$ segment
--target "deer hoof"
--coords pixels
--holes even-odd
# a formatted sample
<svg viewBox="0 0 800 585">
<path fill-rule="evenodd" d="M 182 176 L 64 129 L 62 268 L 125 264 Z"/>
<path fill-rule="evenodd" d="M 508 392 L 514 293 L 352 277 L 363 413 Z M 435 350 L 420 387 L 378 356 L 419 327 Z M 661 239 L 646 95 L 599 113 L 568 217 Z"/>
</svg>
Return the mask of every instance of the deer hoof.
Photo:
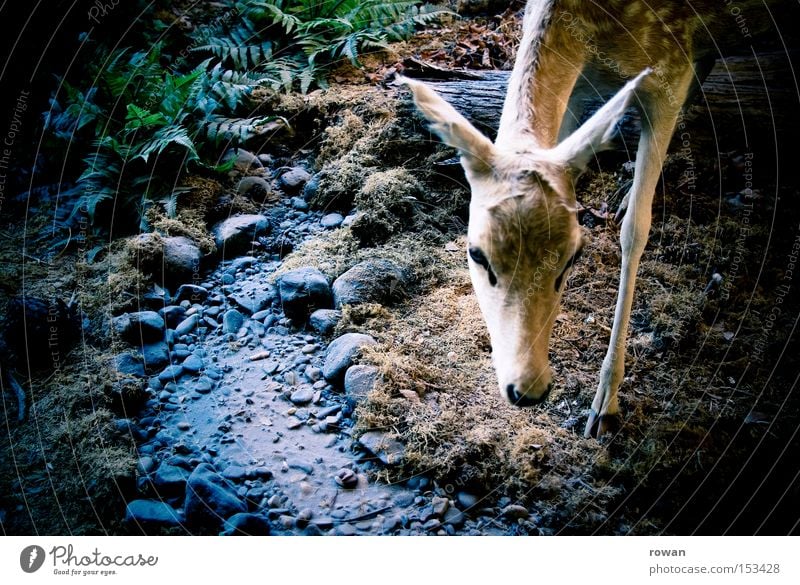
<svg viewBox="0 0 800 585">
<path fill-rule="evenodd" d="M 600 415 L 591 409 L 584 433 L 585 438 L 594 438 L 599 440 L 605 437 L 614 435 L 620 429 L 620 419 L 618 415 L 614 414 L 604 414 Z"/>
</svg>

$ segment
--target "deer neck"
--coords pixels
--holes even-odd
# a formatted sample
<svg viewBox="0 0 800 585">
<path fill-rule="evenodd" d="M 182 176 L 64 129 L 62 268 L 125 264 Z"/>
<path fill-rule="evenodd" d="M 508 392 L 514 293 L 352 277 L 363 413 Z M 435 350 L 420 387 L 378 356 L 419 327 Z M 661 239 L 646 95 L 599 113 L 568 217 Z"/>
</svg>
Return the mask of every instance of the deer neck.
<svg viewBox="0 0 800 585">
<path fill-rule="evenodd" d="M 561 24 L 564 16 L 557 11 L 554 0 L 529 0 L 525 10 L 522 37 L 509 83 L 496 142 L 498 146 L 514 150 L 525 147 L 551 148 L 556 144 L 559 130 L 568 100 L 583 64 L 583 57 L 580 43 L 571 37 Z"/>
</svg>

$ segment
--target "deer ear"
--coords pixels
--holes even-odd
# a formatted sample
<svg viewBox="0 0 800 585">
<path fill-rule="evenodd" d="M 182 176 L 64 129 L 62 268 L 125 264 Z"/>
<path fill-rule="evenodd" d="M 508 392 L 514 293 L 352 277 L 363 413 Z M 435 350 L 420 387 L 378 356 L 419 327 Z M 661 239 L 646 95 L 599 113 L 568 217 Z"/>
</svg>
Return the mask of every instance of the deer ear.
<svg viewBox="0 0 800 585">
<path fill-rule="evenodd" d="M 457 149 L 462 157 L 462 164 L 466 169 L 478 173 L 491 171 L 494 154 L 494 146 L 491 141 L 478 130 L 449 104 L 434 91 L 424 83 L 401 76 L 397 76 L 397 81 L 407 85 L 412 92 L 416 106 L 431 124 L 431 128 L 446 144 Z"/>
<path fill-rule="evenodd" d="M 584 170 L 596 153 L 610 147 L 615 133 L 616 127 L 635 97 L 636 90 L 640 87 L 645 77 L 651 73 L 653 69 L 647 68 L 629 82 L 588 120 L 580 127 L 553 149 L 553 153 L 558 161 L 580 172 Z"/>
</svg>

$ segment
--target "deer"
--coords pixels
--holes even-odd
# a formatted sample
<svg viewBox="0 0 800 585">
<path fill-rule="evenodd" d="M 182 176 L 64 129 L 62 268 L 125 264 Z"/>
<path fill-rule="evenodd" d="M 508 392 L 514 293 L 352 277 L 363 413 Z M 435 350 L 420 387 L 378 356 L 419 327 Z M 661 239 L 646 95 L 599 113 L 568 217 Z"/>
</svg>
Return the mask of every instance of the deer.
<svg viewBox="0 0 800 585">
<path fill-rule="evenodd" d="M 548 347 L 569 273 L 585 245 L 577 217 L 576 181 L 598 152 L 611 147 L 618 124 L 630 106 L 639 110 L 641 123 L 632 184 L 620 207 L 621 266 L 618 293 L 607 352 L 603 360 L 583 436 L 599 439 L 618 431 L 620 419 L 618 391 L 625 373 L 625 351 L 638 268 L 650 233 L 653 200 L 670 141 L 690 90 L 710 69 L 709 50 L 717 50 L 709 40 L 754 34 L 737 19 L 754 2 L 741 0 L 735 15 L 728 2 L 649 0 L 529 0 L 525 8 L 521 39 L 506 94 L 496 139 L 491 141 L 425 83 L 400 75 L 398 81 L 410 88 L 417 108 L 443 142 L 457 150 L 471 191 L 467 235 L 469 275 L 492 342 L 492 359 L 501 395 L 515 406 L 533 406 L 545 400 L 554 385 Z M 580 126 L 582 95 L 575 89 L 600 69 L 618 80 L 623 87 Z"/>
</svg>

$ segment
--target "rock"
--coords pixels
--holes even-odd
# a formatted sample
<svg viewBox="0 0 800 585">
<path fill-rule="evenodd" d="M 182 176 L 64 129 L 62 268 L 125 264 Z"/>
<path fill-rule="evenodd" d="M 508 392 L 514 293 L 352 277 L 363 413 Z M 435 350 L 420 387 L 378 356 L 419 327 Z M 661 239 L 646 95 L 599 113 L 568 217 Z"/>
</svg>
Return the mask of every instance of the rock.
<svg viewBox="0 0 800 585">
<path fill-rule="evenodd" d="M 156 471 L 153 477 L 153 485 L 160 497 L 165 498 L 179 495 L 185 491 L 189 474 L 185 469 L 165 463 L 162 463 Z"/>
<path fill-rule="evenodd" d="M 181 322 L 175 329 L 175 334 L 180 337 L 192 332 L 200 321 L 200 318 L 198 314 L 193 314 Z"/>
<path fill-rule="evenodd" d="M 320 221 L 321 226 L 327 229 L 334 229 L 340 226 L 344 220 L 344 218 L 341 214 L 337 213 L 330 213 L 322 217 Z"/>
<path fill-rule="evenodd" d="M 358 440 L 359 444 L 375 456 L 382 462 L 387 465 L 396 465 L 403 462 L 405 451 L 404 445 L 396 439 L 390 437 L 385 433 L 378 431 L 367 431 L 360 436 Z"/>
<path fill-rule="evenodd" d="M 224 258 L 231 258 L 247 252 L 257 237 L 268 233 L 270 227 L 268 219 L 261 215 L 252 214 L 232 217 L 225 220 L 216 225 L 212 230 L 219 254 Z"/>
<path fill-rule="evenodd" d="M 358 476 L 351 469 L 343 468 L 338 471 L 334 477 L 336 483 L 340 486 L 346 489 L 354 489 L 358 484 Z"/>
<path fill-rule="evenodd" d="M 208 299 L 208 290 L 200 286 L 192 284 L 184 284 L 179 287 L 176 293 L 174 302 L 179 303 L 185 300 L 192 304 L 203 303 Z"/>
<path fill-rule="evenodd" d="M 405 271 L 394 263 L 387 260 L 376 259 L 361 262 L 338 277 L 333 284 L 332 290 L 336 308 L 340 308 L 344 305 L 357 305 L 367 303 L 374 303 L 387 304 L 405 296 L 405 288 L 408 278 Z"/>
<path fill-rule="evenodd" d="M 152 457 L 148 456 L 141 456 L 137 462 L 137 472 L 142 475 L 146 475 L 152 472 L 155 468 L 155 462 Z"/>
<path fill-rule="evenodd" d="M 358 402 L 364 400 L 374 387 L 376 383 L 379 373 L 379 368 L 369 365 L 353 365 L 347 369 L 344 379 L 344 388 L 347 395 Z"/>
<path fill-rule="evenodd" d="M 114 358 L 114 367 L 119 374 L 130 375 L 138 377 L 145 377 L 145 371 L 141 357 L 129 352 L 125 352 L 117 355 Z"/>
<path fill-rule="evenodd" d="M 265 201 L 268 197 L 272 195 L 272 190 L 271 186 L 264 178 L 256 176 L 246 176 L 239 181 L 236 187 L 237 194 L 243 196 L 249 197 L 258 201 Z"/>
<path fill-rule="evenodd" d="M 376 342 L 371 336 L 357 333 L 348 333 L 339 337 L 330 344 L 327 350 L 324 364 L 322 369 L 324 378 L 333 384 L 341 384 L 343 380 L 346 370 L 352 365 L 353 361 L 363 347 L 376 344 Z"/>
<path fill-rule="evenodd" d="M 190 526 L 200 530 L 218 533 L 224 520 L 238 513 L 246 513 L 245 503 L 237 497 L 227 482 L 206 463 L 199 464 L 189 477 L 186 489 L 185 512 L 187 522 Z"/>
<path fill-rule="evenodd" d="M 455 528 L 459 528 L 463 526 L 466 520 L 465 514 L 456 508 L 454 507 L 449 507 L 445 512 L 442 520 L 443 524 L 449 524 Z"/>
<path fill-rule="evenodd" d="M 247 472 L 246 468 L 240 465 L 231 464 L 224 469 L 221 474 L 223 478 L 233 481 L 243 481 L 247 476 Z"/>
<path fill-rule="evenodd" d="M 237 292 L 230 294 L 227 298 L 242 310 L 249 315 L 262 311 L 269 307 L 276 298 L 278 294 L 276 288 L 266 281 L 248 280 L 242 284 L 241 289 Z"/>
<path fill-rule="evenodd" d="M 311 178 L 311 175 L 305 168 L 297 166 L 288 170 L 281 175 L 278 182 L 280 187 L 288 194 L 294 194 L 299 192 Z"/>
<path fill-rule="evenodd" d="M 204 360 L 200 357 L 198 355 L 192 354 L 185 359 L 182 364 L 184 371 L 194 374 L 199 373 L 203 369 L 204 365 Z"/>
<path fill-rule="evenodd" d="M 244 316 L 237 309 L 231 309 L 226 311 L 223 317 L 223 331 L 226 333 L 230 333 L 235 334 L 242 326 L 244 322 Z"/>
<path fill-rule="evenodd" d="M 234 168 L 243 173 L 247 173 L 256 172 L 264 166 L 260 158 L 254 154 L 239 147 L 229 149 L 223 156 L 223 162 L 227 162 L 233 159 L 234 161 Z"/>
<path fill-rule="evenodd" d="M 180 513 L 168 504 L 162 501 L 141 499 L 129 502 L 126 507 L 125 519 L 125 523 L 131 525 L 136 525 L 146 528 L 151 528 L 159 526 L 178 526 L 181 522 Z"/>
<path fill-rule="evenodd" d="M 183 373 L 183 366 L 179 364 L 175 364 L 166 367 L 162 372 L 158 374 L 158 380 L 165 384 L 169 382 L 173 382 L 177 380 Z"/>
<path fill-rule="evenodd" d="M 152 373 L 160 370 L 169 364 L 169 350 L 168 346 L 164 341 L 159 342 L 142 346 L 142 356 L 145 368 L 148 373 Z"/>
<path fill-rule="evenodd" d="M 199 273 L 202 254 L 199 248 L 193 241 L 183 236 L 163 237 L 163 269 L 165 282 L 172 282 L 176 283 L 182 280 L 190 279 L 193 275 Z"/>
<path fill-rule="evenodd" d="M 501 514 L 504 517 L 511 520 L 514 520 L 522 518 L 526 518 L 530 515 L 528 509 L 522 505 L 516 504 L 510 504 L 502 509 Z"/>
<path fill-rule="evenodd" d="M 206 394 L 210 393 L 214 385 L 211 379 L 205 376 L 198 379 L 191 384 L 191 389 L 196 392 L 200 394 Z"/>
<path fill-rule="evenodd" d="M 293 197 L 290 199 L 290 203 L 293 209 L 303 212 L 309 210 L 309 205 L 305 200 L 300 197 Z"/>
<path fill-rule="evenodd" d="M 311 328 L 318 333 L 322 335 L 327 335 L 332 333 L 341 317 L 341 311 L 330 309 L 319 309 L 311 313 L 308 322 Z"/>
<path fill-rule="evenodd" d="M 221 536 L 266 536 L 270 534 L 270 526 L 266 518 L 257 514 L 247 513 L 237 513 L 225 521 L 223 525 L 223 532 L 220 533 Z"/>
<path fill-rule="evenodd" d="M 456 500 L 458 504 L 462 510 L 470 510 L 474 508 L 478 505 L 478 498 L 471 494 L 464 492 L 456 492 Z"/>
<path fill-rule="evenodd" d="M 445 514 L 449 507 L 449 499 L 442 497 L 432 497 L 431 504 L 434 515 L 441 517 Z"/>
<path fill-rule="evenodd" d="M 278 280 L 278 290 L 284 313 L 291 319 L 304 322 L 310 313 L 317 309 L 332 307 L 331 289 L 326 277 L 317 268 L 306 267 L 284 273 Z"/>
<path fill-rule="evenodd" d="M 157 341 L 163 339 L 165 327 L 164 319 L 156 311 L 139 311 L 141 312 L 126 313 L 120 316 L 112 318 L 112 327 L 115 333 L 124 339 L 131 342 L 140 344 L 152 341 Z"/>
<path fill-rule="evenodd" d="M 309 403 L 313 400 L 314 394 L 314 390 L 310 387 L 303 387 L 305 388 L 300 388 L 292 393 L 290 397 L 291 402 L 297 405 L 304 405 Z"/>
<path fill-rule="evenodd" d="M 185 317 L 186 309 L 178 305 L 171 305 L 161 309 L 160 313 L 164 319 L 168 328 L 174 329 Z"/>
</svg>

